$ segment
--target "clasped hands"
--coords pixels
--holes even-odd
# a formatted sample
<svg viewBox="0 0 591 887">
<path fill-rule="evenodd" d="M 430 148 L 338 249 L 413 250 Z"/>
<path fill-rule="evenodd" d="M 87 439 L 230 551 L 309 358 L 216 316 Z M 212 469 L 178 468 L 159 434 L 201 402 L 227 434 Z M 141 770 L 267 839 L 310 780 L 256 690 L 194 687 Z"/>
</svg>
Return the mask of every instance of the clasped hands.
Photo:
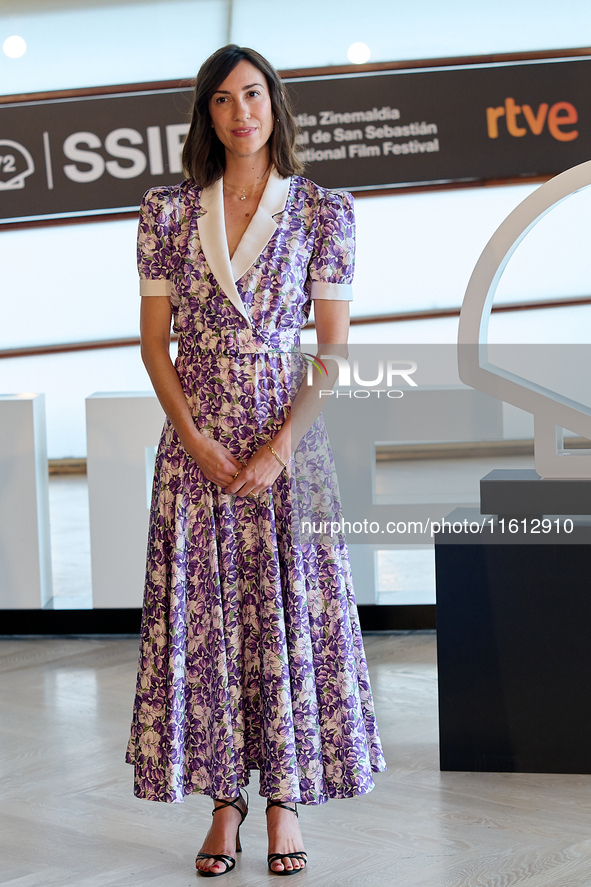
<svg viewBox="0 0 591 887">
<path fill-rule="evenodd" d="M 200 444 L 198 452 L 190 452 L 206 478 L 218 486 L 222 487 L 225 493 L 237 495 L 242 497 L 257 496 L 272 485 L 284 468 L 265 443 L 256 451 L 246 464 L 239 461 L 223 444 L 211 438 L 204 438 Z M 279 453 L 278 444 L 272 443 L 285 463 L 289 460 L 289 454 Z"/>
</svg>

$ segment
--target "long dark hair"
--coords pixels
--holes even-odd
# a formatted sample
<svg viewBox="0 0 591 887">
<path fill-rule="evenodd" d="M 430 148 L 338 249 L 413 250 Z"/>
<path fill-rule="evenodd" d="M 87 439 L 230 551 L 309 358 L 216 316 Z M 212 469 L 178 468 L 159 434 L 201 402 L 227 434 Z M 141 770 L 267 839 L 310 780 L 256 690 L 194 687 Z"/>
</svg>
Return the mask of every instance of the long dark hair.
<svg viewBox="0 0 591 887">
<path fill-rule="evenodd" d="M 230 44 L 214 52 L 202 65 L 196 77 L 194 100 L 190 128 L 184 144 L 182 156 L 185 175 L 201 187 L 207 187 L 222 177 L 225 167 L 225 149 L 213 130 L 209 107 L 209 100 L 240 61 L 246 60 L 260 70 L 265 77 L 269 91 L 274 121 L 274 127 L 269 140 L 270 158 L 278 173 L 283 177 L 302 172 L 303 166 L 295 153 L 295 140 L 297 129 L 286 90 L 273 66 L 261 55 L 253 49 Z"/>
</svg>

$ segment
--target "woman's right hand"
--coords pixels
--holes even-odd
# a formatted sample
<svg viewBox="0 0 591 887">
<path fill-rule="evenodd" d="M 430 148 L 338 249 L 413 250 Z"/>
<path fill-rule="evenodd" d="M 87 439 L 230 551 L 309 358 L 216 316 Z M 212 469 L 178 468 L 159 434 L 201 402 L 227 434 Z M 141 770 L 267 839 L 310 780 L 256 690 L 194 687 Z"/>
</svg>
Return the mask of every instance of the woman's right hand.
<svg viewBox="0 0 591 887">
<path fill-rule="evenodd" d="M 218 486 L 227 487 L 244 465 L 220 442 L 196 432 L 200 438 L 184 444 L 186 451 L 196 461 L 206 478 Z"/>
</svg>

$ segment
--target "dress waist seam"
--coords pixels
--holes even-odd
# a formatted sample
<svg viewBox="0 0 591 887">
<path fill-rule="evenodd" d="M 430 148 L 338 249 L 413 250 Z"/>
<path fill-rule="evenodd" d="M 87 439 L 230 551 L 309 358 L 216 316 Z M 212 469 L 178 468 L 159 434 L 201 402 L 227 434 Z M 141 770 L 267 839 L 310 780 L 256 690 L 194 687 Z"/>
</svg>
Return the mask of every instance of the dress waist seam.
<svg viewBox="0 0 591 887">
<path fill-rule="evenodd" d="M 180 333 L 178 343 L 179 355 L 187 356 L 197 352 L 210 352 L 229 355 L 280 353 L 299 352 L 300 340 L 300 330 L 294 330 L 262 332 L 248 330 L 228 331 L 220 334 L 207 330 L 188 333 Z"/>
</svg>

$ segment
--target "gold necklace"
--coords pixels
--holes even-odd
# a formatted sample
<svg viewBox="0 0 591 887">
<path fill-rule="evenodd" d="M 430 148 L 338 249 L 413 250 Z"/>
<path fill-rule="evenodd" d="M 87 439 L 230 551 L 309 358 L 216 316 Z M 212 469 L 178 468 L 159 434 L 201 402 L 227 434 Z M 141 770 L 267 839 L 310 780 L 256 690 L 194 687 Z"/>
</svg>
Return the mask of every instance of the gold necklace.
<svg viewBox="0 0 591 887">
<path fill-rule="evenodd" d="M 247 188 L 240 189 L 236 189 L 236 187 L 227 183 L 224 179 L 223 184 L 224 190 L 228 190 L 231 194 L 238 196 L 240 200 L 245 200 L 249 197 L 253 197 L 258 189 L 265 186 L 267 182 L 269 176 L 267 175 L 265 179 L 261 182 L 255 185 L 251 193 L 247 195 L 246 192 Z"/>
</svg>

